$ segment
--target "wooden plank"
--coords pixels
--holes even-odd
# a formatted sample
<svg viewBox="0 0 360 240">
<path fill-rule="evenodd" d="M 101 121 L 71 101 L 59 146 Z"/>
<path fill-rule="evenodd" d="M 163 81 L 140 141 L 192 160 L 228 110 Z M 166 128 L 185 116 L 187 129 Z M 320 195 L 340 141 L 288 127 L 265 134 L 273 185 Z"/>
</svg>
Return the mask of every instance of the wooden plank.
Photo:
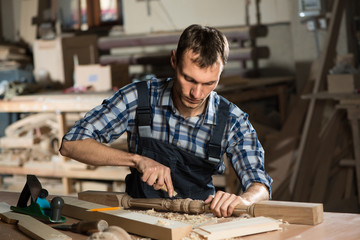
<svg viewBox="0 0 360 240">
<path fill-rule="evenodd" d="M 328 101 L 318 101 L 314 106 L 312 117 L 313 117 L 310 125 L 308 125 L 308 129 L 307 140 L 304 146 L 301 159 L 297 169 L 295 165 L 293 171 L 297 171 L 298 173 L 294 192 L 292 194 L 292 199 L 290 199 L 294 201 L 305 202 L 310 201 L 310 197 L 313 184 L 314 175 L 316 170 L 317 165 L 316 160 L 316 155 L 320 146 L 320 134 L 322 127 L 324 112 Z M 296 160 L 300 160 L 297 157 Z M 290 190 L 291 188 L 291 182 L 290 184 Z"/>
<path fill-rule="evenodd" d="M 97 106 L 101 104 L 103 100 L 111 96 L 114 92 L 106 92 L 86 94 L 63 94 L 58 92 L 51 94 L 45 94 L 17 96 L 8 101 L 2 100 L 0 102 L 0 112 L 86 112 Z"/>
<path fill-rule="evenodd" d="M 41 177 L 51 177 L 60 178 L 64 177 L 76 179 L 96 179 L 114 181 L 124 181 L 126 176 L 129 172 L 129 169 L 126 167 L 99 167 L 93 170 L 89 169 L 75 169 L 67 168 L 65 164 L 51 163 L 44 162 L 40 164 L 34 164 L 34 166 L 43 165 L 43 168 L 29 167 L 16 167 L 8 166 L 6 167 L 0 166 L 0 172 L 3 174 L 16 174 L 23 175 L 32 174 Z"/>
<path fill-rule="evenodd" d="M 78 199 L 90 202 L 104 205 L 108 206 L 115 207 L 121 206 L 121 198 L 123 197 L 117 197 L 124 194 L 120 192 L 112 192 L 92 191 L 84 191 L 78 193 Z"/>
<path fill-rule="evenodd" d="M 332 115 L 324 130 L 324 134 L 320 137 L 320 146 L 316 155 L 317 162 L 319 167 L 316 168 L 315 180 L 314 180 L 310 198 L 310 201 L 315 202 L 324 202 L 325 198 L 325 194 L 328 186 L 328 182 L 330 177 L 329 173 L 331 168 L 332 160 L 333 155 L 336 148 L 336 141 L 338 137 L 338 134 L 343 134 L 343 131 L 339 131 L 343 120 L 345 120 L 344 112 L 337 110 L 334 111 Z"/>
<path fill-rule="evenodd" d="M 0 148 L 4 149 L 15 148 L 19 149 L 24 148 L 32 148 L 34 145 L 34 137 L 30 136 L 18 137 L 14 136 L 12 137 L 6 136 L 0 138 Z"/>
<path fill-rule="evenodd" d="M 203 237 L 208 240 L 224 239 L 226 236 L 226 239 L 256 234 L 266 232 L 278 230 L 280 229 L 280 222 L 269 218 L 263 217 L 258 217 L 254 218 L 250 218 L 248 219 L 244 218 L 235 220 L 234 221 L 203 226 L 193 230 L 199 234 Z"/>
<path fill-rule="evenodd" d="M 181 239 L 189 234 L 192 230 L 192 226 L 184 223 L 138 213 L 125 210 L 117 210 L 98 212 L 92 212 L 87 210 L 91 209 L 108 207 L 105 205 L 97 204 L 69 197 L 63 197 L 65 204 L 62 211 L 63 215 L 83 220 L 89 220 L 104 219 L 111 225 L 116 225 L 131 233 L 156 239 L 173 240 Z"/>
<path fill-rule="evenodd" d="M 359 119 L 349 119 L 349 120 L 351 124 L 353 139 L 353 144 L 355 159 L 355 169 L 357 186 L 358 202 L 360 205 L 360 132 Z"/>
<path fill-rule="evenodd" d="M 71 240 L 72 238 L 60 232 L 28 215 L 12 212 L 2 212 L 11 206 L 6 203 L 2 202 L 0 204 L 0 217 L 2 221 L 8 223 L 13 224 L 17 224 L 19 230 L 25 234 L 33 239 L 38 240 Z"/>
</svg>

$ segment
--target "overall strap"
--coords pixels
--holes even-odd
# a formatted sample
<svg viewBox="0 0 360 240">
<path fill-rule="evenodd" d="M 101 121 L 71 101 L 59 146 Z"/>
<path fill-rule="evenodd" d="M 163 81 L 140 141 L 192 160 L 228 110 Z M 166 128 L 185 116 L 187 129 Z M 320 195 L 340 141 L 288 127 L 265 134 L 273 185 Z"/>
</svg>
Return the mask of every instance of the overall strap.
<svg viewBox="0 0 360 240">
<path fill-rule="evenodd" d="M 136 86 L 138 94 L 138 105 L 136 113 L 137 124 L 138 128 L 138 132 L 140 137 L 151 137 L 151 126 L 150 128 L 151 122 L 151 111 L 149 93 L 147 83 L 147 81 L 143 81 L 136 83 Z"/>
<path fill-rule="evenodd" d="M 220 97 L 220 102 L 217 113 L 218 115 L 217 119 L 217 123 L 215 127 L 212 135 L 208 145 L 208 162 L 212 164 L 217 165 L 221 162 L 221 142 L 223 138 L 224 132 L 224 131 L 228 117 L 230 105 L 229 102 L 222 97 Z"/>
</svg>

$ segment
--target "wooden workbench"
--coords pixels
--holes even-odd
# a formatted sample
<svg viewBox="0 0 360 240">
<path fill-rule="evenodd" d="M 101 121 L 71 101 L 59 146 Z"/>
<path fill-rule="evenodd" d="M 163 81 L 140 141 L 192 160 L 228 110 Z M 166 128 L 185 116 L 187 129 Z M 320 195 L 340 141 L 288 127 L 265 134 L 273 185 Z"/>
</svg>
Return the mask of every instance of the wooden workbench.
<svg viewBox="0 0 360 240">
<path fill-rule="evenodd" d="M 316 226 L 289 224 L 282 224 L 280 229 L 282 230 L 254 235 L 240 238 L 246 240 L 261 240 L 265 239 L 270 240 L 295 239 L 338 240 L 342 239 L 351 240 L 355 240 L 360 239 L 360 230 L 359 226 L 360 222 L 360 214 L 336 213 L 324 212 L 324 222 Z M 0 222 L 0 239 L 11 239 L 24 240 L 29 238 L 17 230 L 14 226 Z M 19 195 L 17 192 L 8 192 L 0 191 L 0 202 L 6 202 L 11 205 L 16 205 Z M 87 239 L 87 237 L 74 233 L 64 231 L 63 233 L 67 234 L 74 239 Z M 68 221 L 66 224 L 75 222 L 75 220 L 67 217 Z"/>
</svg>

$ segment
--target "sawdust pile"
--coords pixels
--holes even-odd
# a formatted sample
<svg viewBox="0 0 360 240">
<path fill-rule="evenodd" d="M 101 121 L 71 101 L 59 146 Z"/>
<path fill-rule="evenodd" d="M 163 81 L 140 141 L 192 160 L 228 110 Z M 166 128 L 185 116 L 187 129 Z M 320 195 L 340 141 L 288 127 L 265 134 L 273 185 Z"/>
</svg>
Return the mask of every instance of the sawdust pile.
<svg viewBox="0 0 360 240">
<path fill-rule="evenodd" d="M 182 222 L 184 223 L 193 225 L 194 227 L 207 223 L 212 223 L 212 224 L 217 222 L 217 218 L 215 216 L 214 218 L 212 214 L 204 214 L 192 215 L 180 213 L 166 212 L 160 212 L 156 211 L 154 209 L 143 211 L 138 211 L 141 213 L 146 214 L 152 216 L 159 217 L 171 220 Z"/>
<path fill-rule="evenodd" d="M 156 211 L 153 209 L 150 210 L 143 210 L 137 211 L 137 212 L 156 217 L 160 217 L 166 219 L 182 222 L 187 224 L 191 224 L 194 228 L 204 225 L 209 225 L 214 224 L 220 222 L 227 222 L 236 219 L 240 218 L 238 217 L 218 218 L 213 216 L 211 213 L 201 214 L 190 214 L 170 212 L 164 212 Z M 182 238 L 182 240 L 204 240 L 205 238 L 195 232 L 190 232 L 189 236 Z M 250 216 L 246 214 L 245 214 L 239 217 L 243 218 L 249 218 Z M 162 223 L 167 221 L 162 221 L 157 223 L 160 225 L 166 225 Z"/>
</svg>

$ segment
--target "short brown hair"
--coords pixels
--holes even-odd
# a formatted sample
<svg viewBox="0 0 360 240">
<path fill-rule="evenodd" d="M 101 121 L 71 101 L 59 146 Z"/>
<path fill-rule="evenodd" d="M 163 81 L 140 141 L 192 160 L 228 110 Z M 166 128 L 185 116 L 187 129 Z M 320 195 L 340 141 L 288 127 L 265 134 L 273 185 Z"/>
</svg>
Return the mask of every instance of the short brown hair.
<svg viewBox="0 0 360 240">
<path fill-rule="evenodd" d="M 218 59 L 219 55 L 222 59 L 224 66 L 227 62 L 229 51 L 229 47 L 228 42 L 226 37 L 223 33 L 216 29 L 212 27 L 204 26 L 193 24 L 186 28 L 181 35 L 178 44 L 176 52 L 176 58 L 177 64 L 182 64 L 182 59 L 186 51 L 191 50 L 196 54 L 200 54 L 194 61 L 199 67 L 204 68 L 212 66 Z"/>
</svg>

